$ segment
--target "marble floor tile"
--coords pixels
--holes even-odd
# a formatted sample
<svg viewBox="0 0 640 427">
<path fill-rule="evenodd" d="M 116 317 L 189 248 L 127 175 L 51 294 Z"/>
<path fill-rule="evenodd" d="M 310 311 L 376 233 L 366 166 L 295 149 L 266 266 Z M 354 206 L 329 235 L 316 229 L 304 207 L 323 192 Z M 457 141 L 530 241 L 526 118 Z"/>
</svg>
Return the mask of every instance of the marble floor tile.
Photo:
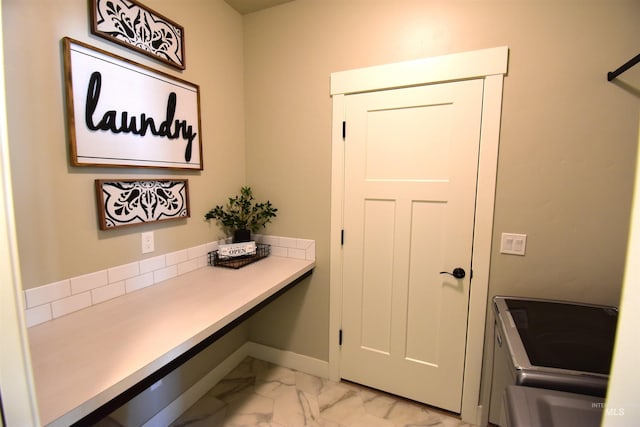
<svg viewBox="0 0 640 427">
<path fill-rule="evenodd" d="M 458 417 L 444 411 L 348 382 L 334 382 L 248 357 L 173 423 L 171 427 L 401 427 L 474 427 L 461 421 Z"/>
</svg>

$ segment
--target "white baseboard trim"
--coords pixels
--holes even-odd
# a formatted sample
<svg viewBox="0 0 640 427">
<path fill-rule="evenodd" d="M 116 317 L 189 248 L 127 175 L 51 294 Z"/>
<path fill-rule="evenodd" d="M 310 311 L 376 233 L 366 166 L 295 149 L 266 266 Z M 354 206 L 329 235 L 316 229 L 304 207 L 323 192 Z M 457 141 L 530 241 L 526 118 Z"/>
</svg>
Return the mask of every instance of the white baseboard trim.
<svg viewBox="0 0 640 427">
<path fill-rule="evenodd" d="M 246 342 L 211 371 L 162 410 L 145 423 L 142 427 L 152 427 L 169 425 L 202 397 L 243 360 L 248 356 L 261 360 L 276 364 L 283 367 L 300 371 L 305 373 L 323 378 L 328 378 L 329 367 L 328 362 L 292 352 L 278 349 L 253 342 Z"/>
<path fill-rule="evenodd" d="M 484 424 L 483 423 L 483 419 L 485 416 L 484 412 L 484 408 L 482 404 L 481 404 L 477 406 L 475 421 L 475 425 L 482 426 L 482 425 L 486 425 L 488 424 L 488 420 L 484 420 Z M 488 414 L 487 413 L 487 418 L 488 418 Z"/>
<path fill-rule="evenodd" d="M 292 369 L 322 378 L 328 378 L 329 372 L 329 366 L 328 362 L 289 351 L 279 349 L 252 342 L 248 342 L 244 345 L 248 347 L 248 355 L 257 359 L 265 361 L 287 368 Z"/>
</svg>

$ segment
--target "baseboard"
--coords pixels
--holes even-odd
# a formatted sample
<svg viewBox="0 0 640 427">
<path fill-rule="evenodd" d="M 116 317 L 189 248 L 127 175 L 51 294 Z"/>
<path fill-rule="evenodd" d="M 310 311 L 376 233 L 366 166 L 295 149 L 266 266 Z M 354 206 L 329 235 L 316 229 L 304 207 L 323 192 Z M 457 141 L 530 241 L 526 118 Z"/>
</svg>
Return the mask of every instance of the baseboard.
<svg viewBox="0 0 640 427">
<path fill-rule="evenodd" d="M 488 418 L 488 414 L 485 414 L 484 408 L 485 407 L 481 404 L 477 406 L 476 415 L 474 425 L 481 426 L 485 426 L 488 424 L 488 420 L 484 418 Z"/>
<path fill-rule="evenodd" d="M 328 378 L 328 362 L 303 355 L 251 342 L 246 342 L 205 376 L 145 423 L 142 427 L 154 427 L 160 425 L 169 425 L 195 403 L 241 362 L 245 358 L 249 356 L 285 367 L 323 378 Z"/>
<path fill-rule="evenodd" d="M 329 366 L 328 362 L 289 351 L 279 349 L 252 342 L 248 342 L 245 344 L 248 348 L 248 355 L 257 359 L 265 361 L 287 368 L 292 369 L 322 378 L 328 378 L 329 374 Z"/>
</svg>

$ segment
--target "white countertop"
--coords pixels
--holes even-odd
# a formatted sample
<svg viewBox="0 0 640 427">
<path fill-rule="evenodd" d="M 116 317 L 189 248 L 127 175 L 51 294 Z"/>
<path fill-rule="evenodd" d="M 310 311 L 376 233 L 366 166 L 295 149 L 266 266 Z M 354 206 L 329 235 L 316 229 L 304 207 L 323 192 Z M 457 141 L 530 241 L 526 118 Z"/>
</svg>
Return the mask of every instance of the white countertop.
<svg viewBox="0 0 640 427">
<path fill-rule="evenodd" d="M 237 270 L 215 267 L 205 267 L 155 285 L 29 328 L 30 349 L 41 422 L 46 425 L 68 425 L 80 419 L 143 379 L 225 326 L 314 268 L 314 261 L 272 256 Z"/>
</svg>

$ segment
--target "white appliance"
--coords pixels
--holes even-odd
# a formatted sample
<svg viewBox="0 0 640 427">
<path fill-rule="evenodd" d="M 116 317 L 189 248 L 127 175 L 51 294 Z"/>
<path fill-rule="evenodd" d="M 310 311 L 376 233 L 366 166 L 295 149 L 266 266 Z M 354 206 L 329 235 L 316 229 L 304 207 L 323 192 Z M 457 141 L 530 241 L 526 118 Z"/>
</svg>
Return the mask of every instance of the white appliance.
<svg viewBox="0 0 640 427">
<path fill-rule="evenodd" d="M 506 387 L 510 385 L 526 386 L 598 397 L 605 397 L 614 343 L 618 311 L 616 307 L 584 304 L 562 301 L 498 296 L 493 299 L 495 318 L 494 362 L 489 421 L 503 427 L 507 427 L 507 409 L 504 403 Z"/>
</svg>

